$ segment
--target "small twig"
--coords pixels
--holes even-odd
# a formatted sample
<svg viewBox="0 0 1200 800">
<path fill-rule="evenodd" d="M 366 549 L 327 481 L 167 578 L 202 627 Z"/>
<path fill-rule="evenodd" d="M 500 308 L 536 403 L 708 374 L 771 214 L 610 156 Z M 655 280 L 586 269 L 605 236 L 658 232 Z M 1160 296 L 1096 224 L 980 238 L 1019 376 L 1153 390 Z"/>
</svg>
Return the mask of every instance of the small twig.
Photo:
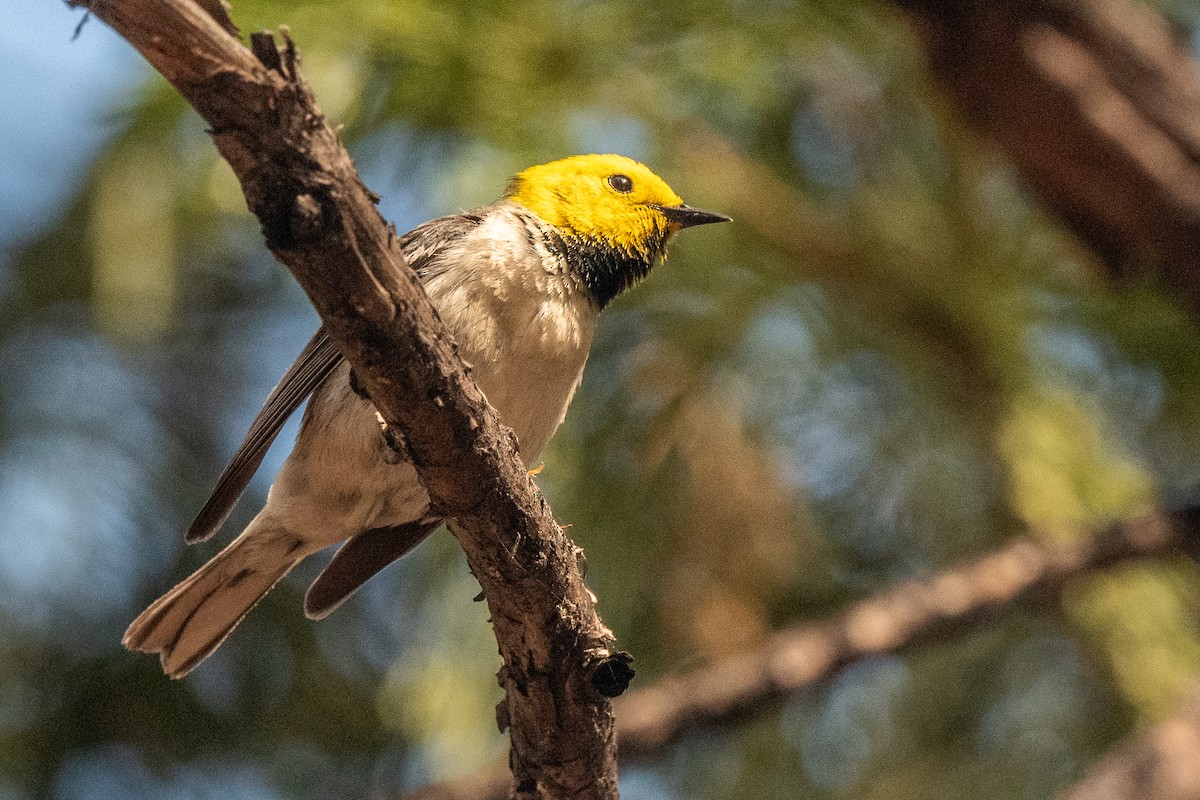
<svg viewBox="0 0 1200 800">
<path fill-rule="evenodd" d="M 86 24 L 90 18 L 90 12 L 85 11 L 75 28 L 71 37 L 70 41 L 74 42 L 79 39 Z M 67 0 L 67 4 L 70 6 L 75 6 L 80 4 L 75 0 Z"/>
</svg>

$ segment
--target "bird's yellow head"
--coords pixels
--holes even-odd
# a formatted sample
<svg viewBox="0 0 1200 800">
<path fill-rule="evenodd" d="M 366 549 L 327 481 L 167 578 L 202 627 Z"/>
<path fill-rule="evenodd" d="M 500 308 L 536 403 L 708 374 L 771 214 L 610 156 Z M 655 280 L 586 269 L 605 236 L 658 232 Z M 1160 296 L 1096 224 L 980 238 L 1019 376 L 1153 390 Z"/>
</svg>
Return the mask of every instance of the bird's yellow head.
<svg viewBox="0 0 1200 800">
<path fill-rule="evenodd" d="M 601 306 L 644 275 L 665 252 L 666 241 L 683 227 L 729 220 L 727 216 L 688 207 L 666 183 L 643 164 L 621 155 L 577 155 L 524 170 L 512 179 L 506 196 L 529 210 L 561 235 L 569 260 Z"/>
</svg>

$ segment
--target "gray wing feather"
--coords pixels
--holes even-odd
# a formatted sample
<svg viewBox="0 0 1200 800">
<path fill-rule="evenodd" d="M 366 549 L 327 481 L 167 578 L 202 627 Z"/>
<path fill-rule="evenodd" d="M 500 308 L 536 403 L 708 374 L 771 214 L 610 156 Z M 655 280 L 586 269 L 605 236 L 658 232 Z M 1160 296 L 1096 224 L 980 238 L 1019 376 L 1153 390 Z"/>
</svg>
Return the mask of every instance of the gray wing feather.
<svg viewBox="0 0 1200 800">
<path fill-rule="evenodd" d="M 186 537 L 188 544 L 204 541 L 219 529 L 257 470 L 270 446 L 287 420 L 344 358 L 321 326 L 269 396 L 263 408 L 253 422 L 243 442 L 219 478 L 208 500 L 189 528 Z M 400 237 L 399 242 L 407 260 L 423 281 L 446 267 L 438 257 L 448 245 L 476 227 L 483 221 L 486 209 L 440 218 L 425 223 Z"/>
<path fill-rule="evenodd" d="M 482 223 L 489 209 L 485 208 L 470 212 L 438 218 L 427 222 L 400 237 L 399 243 L 410 266 L 415 270 L 423 281 L 435 274 L 440 273 L 451 265 L 445 260 L 439 257 L 447 246 Z"/>
<path fill-rule="evenodd" d="M 188 530 L 186 537 L 188 544 L 206 540 L 219 528 L 259 467 L 267 451 L 285 422 L 342 360 L 342 355 L 321 326 L 270 394 L 264 406 L 255 419 L 241 445 L 220 476 L 208 500 Z"/>
</svg>

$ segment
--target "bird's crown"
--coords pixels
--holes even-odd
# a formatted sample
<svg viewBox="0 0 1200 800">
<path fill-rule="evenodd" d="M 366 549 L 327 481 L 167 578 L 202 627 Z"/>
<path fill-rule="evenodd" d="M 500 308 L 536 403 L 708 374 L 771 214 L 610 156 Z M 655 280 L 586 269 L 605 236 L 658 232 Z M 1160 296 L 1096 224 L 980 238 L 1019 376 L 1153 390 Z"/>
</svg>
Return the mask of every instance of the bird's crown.
<svg viewBox="0 0 1200 800">
<path fill-rule="evenodd" d="M 663 180 L 642 164 L 624 156 L 608 154 L 574 156 L 526 169 L 513 178 L 506 195 L 521 204 L 565 235 L 604 244 L 630 254 L 643 254 L 649 249 L 658 248 L 674 228 L 662 208 L 680 206 L 682 200 Z"/>
</svg>

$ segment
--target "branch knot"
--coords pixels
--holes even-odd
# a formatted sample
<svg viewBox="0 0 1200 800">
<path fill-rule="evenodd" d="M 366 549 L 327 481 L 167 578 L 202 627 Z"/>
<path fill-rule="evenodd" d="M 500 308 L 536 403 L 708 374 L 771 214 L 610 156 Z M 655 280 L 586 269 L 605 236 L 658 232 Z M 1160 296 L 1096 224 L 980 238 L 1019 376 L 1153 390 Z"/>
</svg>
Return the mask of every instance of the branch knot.
<svg viewBox="0 0 1200 800">
<path fill-rule="evenodd" d="M 614 698 L 624 693 L 635 675 L 635 670 L 630 666 L 634 660 L 633 656 L 625 651 L 618 651 L 601 660 L 592 668 L 591 684 L 603 697 Z"/>
</svg>

